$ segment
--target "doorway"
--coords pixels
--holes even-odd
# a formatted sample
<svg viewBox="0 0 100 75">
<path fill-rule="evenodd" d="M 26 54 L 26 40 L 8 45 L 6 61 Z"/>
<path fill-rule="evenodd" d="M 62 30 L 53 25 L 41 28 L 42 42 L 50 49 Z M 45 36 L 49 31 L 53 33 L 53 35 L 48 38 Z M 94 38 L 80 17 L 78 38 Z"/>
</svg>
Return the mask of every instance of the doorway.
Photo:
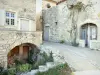
<svg viewBox="0 0 100 75">
<path fill-rule="evenodd" d="M 97 26 L 96 25 L 91 23 L 88 23 L 81 26 L 81 39 L 85 41 L 85 47 L 89 47 L 90 45 L 90 41 L 93 40 L 97 40 Z"/>
<path fill-rule="evenodd" d="M 49 26 L 45 26 L 44 31 L 44 41 L 49 41 Z"/>
</svg>

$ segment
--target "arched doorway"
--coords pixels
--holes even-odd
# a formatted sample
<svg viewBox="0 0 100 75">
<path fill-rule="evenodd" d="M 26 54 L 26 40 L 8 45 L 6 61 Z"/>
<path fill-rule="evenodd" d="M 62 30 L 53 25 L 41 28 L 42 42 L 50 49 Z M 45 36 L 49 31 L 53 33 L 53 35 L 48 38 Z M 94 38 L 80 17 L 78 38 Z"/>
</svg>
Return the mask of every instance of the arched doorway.
<svg viewBox="0 0 100 75">
<path fill-rule="evenodd" d="M 81 30 L 80 34 L 81 40 L 84 40 L 85 42 L 85 47 L 89 47 L 90 45 L 90 41 L 93 40 L 97 40 L 97 26 L 95 24 L 91 23 L 87 23 L 81 26 Z"/>
<path fill-rule="evenodd" d="M 17 60 L 24 63 L 27 63 L 28 55 L 30 50 L 34 50 L 35 51 L 40 49 L 36 48 L 38 47 L 33 44 L 28 43 L 24 43 L 24 44 L 19 45 L 15 47 L 9 52 L 7 57 L 8 59 L 8 67 L 15 65 L 15 60 Z"/>
</svg>

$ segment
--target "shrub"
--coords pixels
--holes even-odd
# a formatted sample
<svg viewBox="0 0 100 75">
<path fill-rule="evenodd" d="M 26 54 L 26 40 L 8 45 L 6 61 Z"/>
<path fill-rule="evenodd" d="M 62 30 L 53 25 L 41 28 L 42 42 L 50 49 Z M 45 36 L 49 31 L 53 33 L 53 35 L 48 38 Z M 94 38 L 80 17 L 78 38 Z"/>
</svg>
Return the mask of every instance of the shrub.
<svg viewBox="0 0 100 75">
<path fill-rule="evenodd" d="M 46 60 L 47 62 L 49 57 L 46 52 L 42 52 L 44 53 L 41 53 L 41 55 L 44 59 L 44 65 L 46 62 Z"/>
<path fill-rule="evenodd" d="M 8 70 L 4 70 L 1 75 L 8 75 Z"/>
<path fill-rule="evenodd" d="M 37 61 L 37 57 L 40 51 L 38 48 L 37 49 L 33 49 L 29 51 L 28 58 L 28 62 L 29 64 L 33 64 Z"/>
<path fill-rule="evenodd" d="M 60 41 L 61 45 L 62 44 L 66 42 L 63 40 Z"/>
<path fill-rule="evenodd" d="M 15 59 L 15 63 L 17 67 L 17 65 L 22 65 L 23 63 L 23 62 L 17 59 Z"/>
<path fill-rule="evenodd" d="M 17 72 L 26 72 L 31 70 L 32 69 L 32 65 L 28 64 L 24 64 L 17 66 Z"/>
<path fill-rule="evenodd" d="M 8 75 L 8 71 L 6 69 L 5 71 L 3 67 L 0 67 L 0 75 Z"/>
<path fill-rule="evenodd" d="M 8 75 L 16 75 L 16 68 L 11 68 L 9 69 L 8 70 Z"/>
<path fill-rule="evenodd" d="M 47 62 L 53 62 L 54 61 L 53 56 L 53 55 L 52 51 L 51 51 L 49 56 Z"/>
<path fill-rule="evenodd" d="M 38 60 L 33 64 L 33 69 L 38 69 L 39 65 L 45 65 L 47 61 L 48 62 L 53 62 L 54 61 L 53 57 L 53 53 L 51 51 L 49 55 L 49 57 L 46 52 L 42 52 L 44 53 L 40 53 L 38 56 Z"/>
<path fill-rule="evenodd" d="M 30 50 L 28 56 L 28 62 L 29 64 L 33 64 L 33 59 L 32 59 L 34 52 L 34 50 Z"/>
<path fill-rule="evenodd" d="M 38 69 L 39 65 L 45 65 L 46 61 L 44 58 L 41 58 L 40 60 L 39 58 L 33 66 L 33 69 Z"/>
<path fill-rule="evenodd" d="M 72 46 L 78 47 L 79 45 L 79 43 L 72 43 Z"/>
<path fill-rule="evenodd" d="M 52 6 L 49 4 L 47 4 L 47 8 L 50 8 Z"/>
<path fill-rule="evenodd" d="M 53 68 L 52 68 L 45 72 L 39 72 L 35 75 L 71 75 L 71 71 L 72 72 L 68 65 L 66 64 L 62 64 L 57 66 Z"/>
<path fill-rule="evenodd" d="M 4 68 L 2 67 L 0 67 L 0 74 L 2 72 Z"/>
</svg>

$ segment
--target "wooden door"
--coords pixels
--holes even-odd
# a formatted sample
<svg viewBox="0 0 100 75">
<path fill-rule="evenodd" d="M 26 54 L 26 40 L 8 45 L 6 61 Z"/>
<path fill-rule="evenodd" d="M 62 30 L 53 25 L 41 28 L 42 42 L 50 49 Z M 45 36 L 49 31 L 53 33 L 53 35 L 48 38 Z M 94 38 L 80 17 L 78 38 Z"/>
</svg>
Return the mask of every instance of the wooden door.
<svg viewBox="0 0 100 75">
<path fill-rule="evenodd" d="M 23 46 L 23 58 L 26 59 L 28 58 L 29 48 L 29 46 Z"/>
<path fill-rule="evenodd" d="M 44 30 L 44 39 L 45 41 L 49 41 L 49 26 L 46 26 Z"/>
</svg>

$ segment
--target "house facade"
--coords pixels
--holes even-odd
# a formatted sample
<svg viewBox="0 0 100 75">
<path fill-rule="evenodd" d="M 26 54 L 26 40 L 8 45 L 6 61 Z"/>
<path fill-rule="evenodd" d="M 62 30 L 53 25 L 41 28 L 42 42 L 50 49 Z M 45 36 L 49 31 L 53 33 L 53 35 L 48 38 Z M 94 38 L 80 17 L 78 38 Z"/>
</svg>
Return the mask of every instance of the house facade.
<svg viewBox="0 0 100 75">
<path fill-rule="evenodd" d="M 90 0 L 92 1 L 88 0 L 66 0 L 68 1 L 63 1 L 58 4 L 58 5 L 47 10 L 43 12 L 43 16 L 44 32 L 44 40 L 49 41 L 59 42 L 64 41 L 68 44 L 72 44 L 73 40 L 76 36 L 76 43 L 80 45 L 78 46 L 84 47 L 88 47 L 92 49 L 100 49 L 100 34 L 99 36 L 100 32 L 100 9 L 98 8 L 100 3 L 100 1 L 98 0 Z M 76 5 L 78 3 L 82 3 L 86 7 L 85 10 L 78 11 L 69 9 L 71 8 L 71 7 Z M 73 16 L 72 11 L 74 11 L 74 15 L 76 16 Z"/>
<path fill-rule="evenodd" d="M 0 0 L 0 66 L 2 66 L 6 68 L 9 63 L 11 63 L 11 59 L 12 60 L 14 56 L 18 56 L 18 58 L 27 59 L 29 50 L 35 49 L 39 47 L 38 46 L 42 43 L 42 31 L 37 31 L 36 28 L 36 0 Z"/>
</svg>

